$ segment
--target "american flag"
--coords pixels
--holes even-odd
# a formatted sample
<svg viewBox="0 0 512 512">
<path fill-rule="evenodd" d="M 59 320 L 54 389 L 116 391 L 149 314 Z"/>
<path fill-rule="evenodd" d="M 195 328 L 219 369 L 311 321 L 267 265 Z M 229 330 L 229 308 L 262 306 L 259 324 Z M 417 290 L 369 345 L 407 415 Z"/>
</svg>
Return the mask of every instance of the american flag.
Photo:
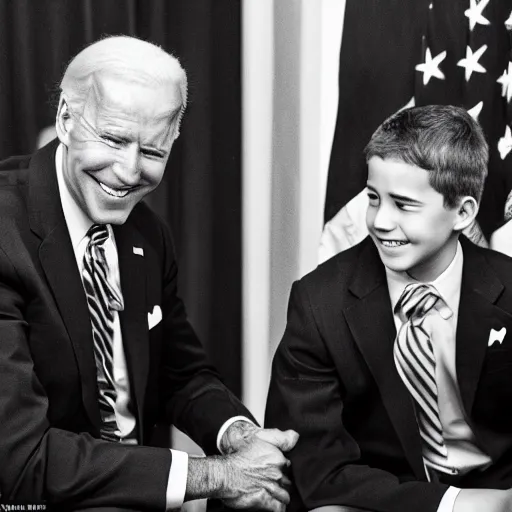
<svg viewBox="0 0 512 512">
<path fill-rule="evenodd" d="M 510 101 L 512 97 L 512 0 L 347 0 L 340 58 L 339 103 L 337 121 L 329 171 L 324 220 L 328 221 L 365 188 L 366 168 L 362 152 L 372 133 L 386 117 L 406 106 L 433 104 L 451 104 L 465 107 L 482 125 L 490 147 L 489 176 L 487 180 L 478 220 L 486 239 L 510 217 L 505 215 L 508 205 L 512 205 L 512 142 Z"/>
</svg>

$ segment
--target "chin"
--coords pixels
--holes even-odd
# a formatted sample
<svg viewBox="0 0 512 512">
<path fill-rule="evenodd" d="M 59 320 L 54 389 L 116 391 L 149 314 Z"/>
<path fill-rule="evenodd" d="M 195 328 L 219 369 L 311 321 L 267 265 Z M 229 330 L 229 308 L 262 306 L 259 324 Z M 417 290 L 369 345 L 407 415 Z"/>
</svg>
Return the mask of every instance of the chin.
<svg viewBox="0 0 512 512">
<path fill-rule="evenodd" d="M 403 266 L 401 266 L 394 264 L 388 264 L 387 262 L 383 262 L 385 267 L 390 270 L 396 272 L 407 272 L 408 270 L 408 268 Z"/>
<path fill-rule="evenodd" d="M 123 217 L 122 219 L 117 218 L 104 222 L 113 225 L 121 225 L 125 223 L 127 219 L 127 217 Z"/>
<path fill-rule="evenodd" d="M 407 272 L 411 269 L 412 265 L 404 261 L 399 261 L 395 259 L 387 258 L 382 258 L 382 255 L 381 258 L 382 263 L 383 261 L 384 266 L 391 270 L 395 272 Z"/>
<path fill-rule="evenodd" d="M 125 223 L 131 211 L 129 212 L 121 212 L 123 213 L 115 212 L 91 212 L 90 219 L 96 224 L 102 224 L 121 225 Z"/>
</svg>

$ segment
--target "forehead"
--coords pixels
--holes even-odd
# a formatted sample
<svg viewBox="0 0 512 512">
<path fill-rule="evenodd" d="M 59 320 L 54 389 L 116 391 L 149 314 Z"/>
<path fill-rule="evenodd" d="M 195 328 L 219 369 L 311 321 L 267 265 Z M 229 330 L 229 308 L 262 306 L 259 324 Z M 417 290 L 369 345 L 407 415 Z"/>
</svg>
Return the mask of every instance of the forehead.
<svg viewBox="0 0 512 512">
<path fill-rule="evenodd" d="M 384 159 L 374 156 L 368 162 L 368 185 L 374 188 L 379 192 L 406 196 L 428 196 L 432 194 L 440 194 L 431 187 L 429 180 L 429 171 L 402 161 L 393 159 Z"/>
<path fill-rule="evenodd" d="M 178 82 L 168 82 L 163 83 L 154 81 L 135 79 L 129 76 L 123 77 L 112 75 L 94 76 L 84 106 L 84 115 L 88 115 L 98 126 L 106 124 L 133 125 L 144 127 L 169 126 L 177 117 L 183 103 Z"/>
</svg>

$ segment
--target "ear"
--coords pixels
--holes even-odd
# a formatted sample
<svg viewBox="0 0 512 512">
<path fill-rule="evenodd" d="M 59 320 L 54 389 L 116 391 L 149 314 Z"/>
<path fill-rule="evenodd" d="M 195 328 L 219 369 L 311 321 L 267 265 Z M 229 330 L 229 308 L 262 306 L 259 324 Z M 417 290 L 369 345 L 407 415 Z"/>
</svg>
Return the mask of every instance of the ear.
<svg viewBox="0 0 512 512">
<path fill-rule="evenodd" d="M 56 129 L 57 135 L 61 143 L 67 146 L 69 145 L 70 137 L 69 133 L 71 128 L 72 122 L 71 116 L 69 110 L 68 100 L 63 92 L 60 94 L 59 104 L 56 117 Z"/>
<path fill-rule="evenodd" d="M 470 196 L 465 196 L 460 199 L 456 211 L 457 216 L 454 228 L 455 231 L 461 232 L 473 223 L 474 219 L 475 219 L 479 209 L 479 206 L 475 198 Z"/>
</svg>

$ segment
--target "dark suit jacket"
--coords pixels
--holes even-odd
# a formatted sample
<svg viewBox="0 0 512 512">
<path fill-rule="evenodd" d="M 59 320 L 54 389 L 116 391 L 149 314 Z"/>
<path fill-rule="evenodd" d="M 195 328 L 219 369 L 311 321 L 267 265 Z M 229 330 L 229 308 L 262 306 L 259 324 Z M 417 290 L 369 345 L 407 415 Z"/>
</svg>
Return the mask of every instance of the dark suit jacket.
<svg viewBox="0 0 512 512">
<path fill-rule="evenodd" d="M 395 367 L 392 350 L 396 334 L 384 268 L 372 241 L 368 238 L 359 245 L 334 257 L 292 286 L 287 327 L 274 359 L 266 415 L 266 426 L 297 429 L 301 437 L 290 456 L 296 489 L 290 510 L 336 504 L 383 512 L 435 511 L 448 486 L 506 488 L 512 486 L 512 259 L 495 252 L 479 248 L 462 237 L 464 263 L 456 342 L 456 370 L 463 406 L 477 443 L 492 459 L 493 465 L 485 471 L 474 471 L 463 477 L 426 482 L 412 400 Z M 503 343 L 488 347 L 490 329 L 507 329 Z"/>
<path fill-rule="evenodd" d="M 97 400 L 96 372 L 89 315 L 81 280 L 60 203 L 54 163 L 56 143 L 51 143 L 31 157 L 16 157 L 0 163 L 0 488 L 3 498 L 60 503 L 66 511 L 71 503 L 80 507 L 113 505 L 164 510 L 171 455 L 168 449 L 120 445 L 99 440 L 100 417 Z M 202 347 L 186 318 L 184 306 L 177 294 L 177 268 L 170 235 L 162 221 L 143 204 L 138 204 L 124 225 L 114 227 L 125 307 L 120 319 L 132 395 L 136 410 L 139 444 L 147 444 L 156 421 L 163 420 L 174 423 L 199 443 L 207 453 L 216 453 L 216 436 L 221 425 L 232 416 L 250 414 L 221 382 L 207 361 Z M 148 330 L 148 315 L 156 304 L 161 307 L 163 319 L 155 328 Z M 134 253 L 133 247 L 143 248 L 144 256 Z"/>
</svg>

